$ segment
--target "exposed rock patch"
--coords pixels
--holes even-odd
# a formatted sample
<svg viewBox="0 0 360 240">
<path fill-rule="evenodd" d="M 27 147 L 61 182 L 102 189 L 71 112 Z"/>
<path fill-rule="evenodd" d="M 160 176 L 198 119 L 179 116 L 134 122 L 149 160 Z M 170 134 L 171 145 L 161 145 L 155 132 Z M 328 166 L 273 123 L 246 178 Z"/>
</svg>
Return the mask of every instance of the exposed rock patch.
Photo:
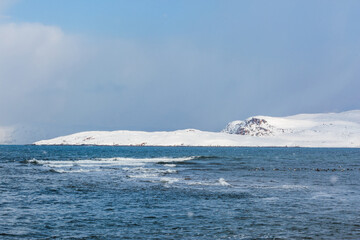
<svg viewBox="0 0 360 240">
<path fill-rule="evenodd" d="M 230 122 L 223 131 L 224 132 L 231 134 L 245 135 L 254 136 L 270 136 L 274 135 L 274 129 L 276 128 L 271 125 L 264 119 L 252 117 L 253 118 L 248 119 L 245 121 L 238 121 Z"/>
</svg>

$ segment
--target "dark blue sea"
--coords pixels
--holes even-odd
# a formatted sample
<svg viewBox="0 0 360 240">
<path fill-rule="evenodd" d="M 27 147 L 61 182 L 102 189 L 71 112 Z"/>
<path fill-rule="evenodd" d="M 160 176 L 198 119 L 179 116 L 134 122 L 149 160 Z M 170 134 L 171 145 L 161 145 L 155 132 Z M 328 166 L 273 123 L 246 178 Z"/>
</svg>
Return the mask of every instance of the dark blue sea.
<svg viewBox="0 0 360 240">
<path fill-rule="evenodd" d="M 110 147 L 88 146 L 0 146 L 0 239 L 360 239 L 360 149 L 257 148 L 158 147 Z"/>
</svg>

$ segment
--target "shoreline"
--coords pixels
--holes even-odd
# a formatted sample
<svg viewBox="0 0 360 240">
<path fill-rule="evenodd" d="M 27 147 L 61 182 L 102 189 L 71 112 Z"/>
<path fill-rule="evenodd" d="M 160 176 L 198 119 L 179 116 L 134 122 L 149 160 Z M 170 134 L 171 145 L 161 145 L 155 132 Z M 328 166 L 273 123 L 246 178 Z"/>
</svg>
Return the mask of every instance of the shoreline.
<svg viewBox="0 0 360 240">
<path fill-rule="evenodd" d="M 87 147 L 85 146 L 92 147 L 145 147 L 143 148 L 150 147 L 175 147 L 182 148 L 180 147 L 189 148 L 294 148 L 301 149 L 299 148 L 316 149 L 360 149 L 360 145 L 359 147 L 323 147 L 315 146 L 311 147 L 307 146 L 209 146 L 203 145 L 199 146 L 189 145 L 112 145 L 90 144 L 21 144 L 19 145 L 1 145 L 4 146 L 64 146 Z"/>
</svg>

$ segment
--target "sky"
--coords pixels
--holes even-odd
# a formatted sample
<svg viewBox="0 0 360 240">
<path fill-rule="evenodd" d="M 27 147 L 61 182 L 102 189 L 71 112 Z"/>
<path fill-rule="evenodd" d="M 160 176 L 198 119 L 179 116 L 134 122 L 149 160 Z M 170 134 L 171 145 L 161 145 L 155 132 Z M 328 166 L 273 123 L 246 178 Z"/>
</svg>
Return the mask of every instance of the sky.
<svg viewBox="0 0 360 240">
<path fill-rule="evenodd" d="M 255 115 L 286 116 L 301 113 L 341 112 L 360 108 L 360 1 L 305 0 L 246 0 L 242 1 L 232 0 L 139 0 L 135 1 L 111 0 L 63 0 L 59 1 L 37 0 L 0 0 L 0 144 L 22 144 L 81 131 L 100 130 L 122 130 L 165 131 L 189 128 L 211 131 L 221 131 L 229 121 L 245 119 Z"/>
</svg>

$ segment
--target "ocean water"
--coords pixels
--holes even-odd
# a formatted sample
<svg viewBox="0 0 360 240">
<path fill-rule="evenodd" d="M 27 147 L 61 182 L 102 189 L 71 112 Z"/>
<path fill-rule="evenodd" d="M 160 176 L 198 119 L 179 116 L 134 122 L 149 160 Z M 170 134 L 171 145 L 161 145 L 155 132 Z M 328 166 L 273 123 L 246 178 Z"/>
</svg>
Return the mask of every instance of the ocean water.
<svg viewBox="0 0 360 240">
<path fill-rule="evenodd" d="M 360 149 L 256 148 L 156 147 L 39 146 L 0 146 L 0 239 L 360 239 Z"/>
</svg>

